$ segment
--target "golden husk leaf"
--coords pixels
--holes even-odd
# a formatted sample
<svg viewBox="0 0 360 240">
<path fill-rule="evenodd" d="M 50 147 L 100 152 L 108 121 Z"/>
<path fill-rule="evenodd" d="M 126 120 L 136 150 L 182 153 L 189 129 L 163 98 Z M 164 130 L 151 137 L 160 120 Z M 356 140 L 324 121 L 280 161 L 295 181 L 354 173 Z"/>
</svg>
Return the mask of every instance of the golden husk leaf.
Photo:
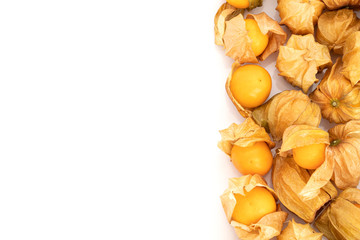
<svg viewBox="0 0 360 240">
<path fill-rule="evenodd" d="M 302 35 L 307 34 L 314 34 L 314 26 L 317 22 L 319 16 L 325 7 L 324 3 L 322 1 L 318 0 L 305 1 L 301 0 L 278 0 L 278 5 L 276 9 L 279 13 L 281 20 L 280 24 L 284 24 L 290 29 L 293 34 L 298 34 Z"/>
<path fill-rule="evenodd" d="M 304 36 L 296 35 L 291 36 L 286 46 L 280 46 L 279 55 L 277 59 L 276 66 L 280 73 L 279 75 L 284 76 L 286 80 L 294 86 L 300 87 L 306 94 L 310 87 L 317 81 L 316 74 L 324 68 L 332 65 L 331 57 L 327 46 L 315 42 L 313 34 L 309 34 Z"/>
<path fill-rule="evenodd" d="M 245 22 L 242 14 L 237 14 L 236 16 L 229 18 L 223 15 L 222 18 L 225 17 L 225 26 L 224 30 L 222 34 L 222 27 L 218 26 L 218 39 L 222 35 L 222 39 L 223 43 L 226 53 L 226 55 L 232 58 L 239 63 L 257 63 L 258 60 L 251 46 L 251 40 L 249 36 L 245 26 Z M 269 36 L 269 42 L 263 53 L 258 57 L 262 60 L 265 60 L 270 54 L 278 50 L 279 46 L 285 43 L 287 36 L 285 32 L 276 21 L 272 19 L 265 13 L 258 14 L 248 14 L 248 17 L 253 19 L 257 22 L 260 29 L 262 33 Z M 217 39 L 217 42 L 221 43 L 221 41 Z M 218 20 L 216 21 L 220 23 L 222 21 Z"/>
<path fill-rule="evenodd" d="M 350 80 L 353 86 L 359 82 L 360 80 L 360 67 L 359 69 L 360 63 L 360 31 L 359 31 L 352 33 L 345 42 L 342 59 L 343 61 L 343 68 L 342 73 L 344 76 Z"/>
<path fill-rule="evenodd" d="M 276 21 L 271 18 L 265 13 L 263 12 L 264 13 L 254 14 L 249 14 L 248 13 L 247 18 L 253 19 L 257 22 L 260 29 L 263 34 L 269 36 L 269 42 L 266 48 L 259 58 L 263 61 L 264 60 L 273 53 L 277 51 L 280 47 L 282 45 L 286 42 L 287 36 L 286 32 L 281 28 L 277 21 Z"/>
<path fill-rule="evenodd" d="M 228 155 L 231 156 L 231 151 L 234 145 L 241 147 L 247 147 L 252 145 L 258 142 L 266 142 L 270 148 L 275 147 L 275 143 L 271 141 L 270 137 L 267 133 L 265 129 L 256 124 L 251 118 L 247 118 L 243 123 L 238 125 L 234 123 L 228 128 L 220 131 L 221 136 L 222 138 L 218 145 L 219 148 Z"/>
<path fill-rule="evenodd" d="M 321 188 L 318 194 L 313 198 L 305 201 L 300 194 L 310 179 L 310 173 L 296 164 L 292 157 L 282 157 L 278 154 L 275 158 L 275 163 L 272 174 L 273 187 L 279 199 L 287 209 L 294 213 L 305 221 L 311 223 L 314 219 L 317 211 L 326 203 L 337 195 L 337 190 L 329 181 L 325 186 Z"/>
<path fill-rule="evenodd" d="M 341 8 L 347 6 L 352 7 L 356 7 L 354 8 L 360 7 L 360 0 L 321 0 L 325 3 L 326 7 L 330 10 L 333 10 Z"/>
<path fill-rule="evenodd" d="M 315 226 L 330 240 L 359 240 L 360 232 L 360 208 L 356 207 L 353 203 L 360 204 L 360 190 L 355 188 L 347 188 L 341 193 L 338 198 L 327 207 L 316 221 Z"/>
<path fill-rule="evenodd" d="M 331 145 L 327 149 L 327 158 L 331 158 L 335 162 L 334 169 L 333 180 L 336 186 L 341 189 L 344 189 L 348 187 L 355 187 L 359 184 L 360 176 L 360 120 L 352 120 L 345 124 L 341 124 L 334 127 L 329 130 L 330 139 Z"/>
<path fill-rule="evenodd" d="M 309 145 L 314 144 L 318 144 L 323 143 L 329 146 L 329 136 L 328 132 L 316 127 L 305 125 L 294 125 L 287 128 L 284 132 L 283 138 L 283 142 L 279 154 L 284 157 L 292 156 L 292 149 Z M 302 200 L 307 200 L 311 199 L 315 197 L 320 193 L 320 189 L 326 185 L 330 180 L 333 174 L 334 164 L 333 159 L 325 157 L 325 161 L 314 171 L 304 187 L 300 192 L 299 195 Z"/>
<path fill-rule="evenodd" d="M 256 223 L 248 226 L 232 220 L 233 213 L 236 203 L 236 199 L 234 194 L 238 194 L 245 195 L 245 191 L 247 192 L 251 191 L 254 187 L 263 187 L 269 190 L 273 195 L 277 199 L 275 192 L 269 187 L 264 179 L 260 175 L 254 174 L 256 175 L 249 175 L 243 176 L 239 178 L 229 178 L 229 186 L 227 190 L 222 194 L 220 198 L 228 221 L 234 227 L 235 231 L 239 238 L 246 240 L 268 240 L 280 234 L 283 224 L 287 217 L 287 213 L 282 211 L 279 207 L 277 211 L 266 215 L 262 218 Z"/>
<path fill-rule="evenodd" d="M 343 123 L 347 122 L 351 120 L 360 120 L 360 83 L 358 83 L 353 87 L 351 83 L 341 72 L 344 65 L 339 57 L 336 62 L 331 69 L 328 69 L 323 79 L 317 87 L 315 91 L 310 94 L 310 98 L 316 103 L 320 106 L 322 115 L 323 117 L 331 122 L 339 123 Z"/>
<path fill-rule="evenodd" d="M 245 9 L 237 9 L 226 2 L 227 3 L 222 4 L 220 8 L 218 10 L 215 16 L 214 21 L 215 42 L 216 45 L 224 46 L 223 37 L 225 30 L 225 21 L 238 14 L 243 14 L 244 10 Z"/>
<path fill-rule="evenodd" d="M 320 43 L 326 45 L 331 50 L 338 54 L 343 54 L 343 49 L 346 39 L 354 32 L 358 31 L 360 28 L 360 21 L 357 17 L 353 10 L 347 9 L 340 9 L 342 10 L 324 12 L 319 18 L 316 39 Z"/>
<path fill-rule="evenodd" d="M 320 123 L 321 119 L 321 112 L 319 106 L 311 101 L 307 95 L 300 91 L 292 90 L 284 91 L 276 95 L 272 98 L 265 104 L 258 108 L 254 109 L 252 116 L 257 123 L 262 126 L 268 127 L 274 140 L 278 141 L 282 139 L 285 129 L 292 125 L 308 125 L 318 127 Z"/>
<path fill-rule="evenodd" d="M 292 219 L 289 223 L 288 225 L 277 238 L 279 239 L 277 240 L 321 240 L 323 235 L 322 233 L 319 233 L 313 230 L 309 224 L 302 224 L 296 223 L 294 219 Z"/>
</svg>

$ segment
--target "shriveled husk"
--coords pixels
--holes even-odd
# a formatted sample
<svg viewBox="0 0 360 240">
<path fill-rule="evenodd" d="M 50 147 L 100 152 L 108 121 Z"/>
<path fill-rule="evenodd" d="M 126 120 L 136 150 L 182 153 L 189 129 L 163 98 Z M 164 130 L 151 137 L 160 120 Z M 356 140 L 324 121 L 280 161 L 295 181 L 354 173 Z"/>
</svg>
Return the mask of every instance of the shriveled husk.
<svg viewBox="0 0 360 240">
<path fill-rule="evenodd" d="M 281 140 L 285 129 L 292 125 L 308 125 L 318 127 L 321 120 L 321 112 L 319 106 L 311 101 L 307 95 L 300 91 L 292 90 L 284 91 L 276 95 L 263 105 L 253 110 L 252 115 L 253 119 L 260 125 L 270 130 L 272 136 L 275 141 Z"/>
<path fill-rule="evenodd" d="M 342 73 L 344 76 L 350 80 L 353 86 L 359 82 L 360 80 L 360 67 L 359 69 L 360 63 L 360 31 L 359 31 L 352 33 L 345 42 L 343 53 L 344 54 L 342 58 L 343 62 L 343 68 Z"/>
<path fill-rule="evenodd" d="M 275 147 L 275 143 L 271 141 L 270 137 L 267 133 L 265 129 L 256 124 L 253 119 L 247 118 L 243 123 L 238 125 L 234 123 L 228 128 L 220 131 L 221 136 L 222 138 L 220 142 L 218 143 L 218 147 L 225 153 L 229 156 L 231 156 L 231 151 L 234 145 L 241 147 L 246 147 L 254 145 L 257 142 L 266 142 L 270 148 Z"/>
<path fill-rule="evenodd" d="M 279 75 L 284 76 L 286 80 L 294 86 L 301 88 L 306 93 L 313 84 L 318 81 L 316 74 L 325 67 L 330 67 L 332 64 L 331 58 L 328 47 L 316 42 L 312 33 L 304 36 L 296 35 L 291 36 L 286 46 L 280 46 L 279 55 L 277 59 L 276 66 L 280 73 Z"/>
<path fill-rule="evenodd" d="M 296 223 L 294 219 L 292 219 L 289 223 L 288 225 L 277 238 L 279 240 L 321 240 L 323 235 L 322 233 L 319 233 L 314 230 L 309 224 L 304 224 Z"/>
<path fill-rule="evenodd" d="M 302 34 L 300 35 L 309 34 L 314 34 L 314 26 L 316 25 L 319 16 L 325 7 L 324 3 L 322 1 L 318 0 L 305 1 L 301 0 L 278 0 L 278 5 L 276 9 L 279 13 L 281 20 L 280 24 L 284 24 L 290 29 L 293 34 Z"/>
<path fill-rule="evenodd" d="M 331 69 L 328 69 L 323 79 L 317 87 L 315 91 L 310 94 L 310 98 L 316 103 L 320 106 L 322 115 L 323 117 L 331 122 L 339 123 L 343 123 L 347 122 L 351 120 L 356 120 L 360 119 L 360 83 L 355 84 L 357 85 L 352 86 L 351 82 L 341 73 L 343 66 L 341 58 L 338 58 L 336 62 Z"/>
<path fill-rule="evenodd" d="M 341 189 L 344 189 L 348 187 L 355 187 L 359 184 L 360 176 L 360 120 L 352 120 L 345 124 L 341 124 L 334 127 L 329 130 L 330 140 L 330 145 L 327 149 L 327 158 L 331 158 L 335 162 L 334 169 L 334 173 L 332 178 L 336 186 Z"/>
<path fill-rule="evenodd" d="M 342 9 L 335 11 L 331 11 L 325 12 L 319 17 L 318 24 L 316 39 L 319 43 L 326 45 L 331 50 L 338 54 L 342 54 L 344 45 L 347 38 L 354 32 L 358 31 L 360 28 L 360 19 L 356 15 L 353 10 L 347 9 Z"/>
<path fill-rule="evenodd" d="M 273 187 L 279 199 L 287 209 L 294 213 L 305 221 L 311 223 L 314 219 L 317 211 L 329 201 L 337 195 L 337 190 L 329 181 L 325 186 L 321 188 L 318 194 L 313 198 L 309 200 L 304 200 L 300 194 L 310 179 L 310 173 L 296 164 L 292 157 L 282 157 L 278 154 L 275 158 L 275 163 L 272 174 Z"/>
<path fill-rule="evenodd" d="M 240 239 L 249 240 L 267 240 L 279 235 L 281 231 L 283 225 L 288 213 L 281 211 L 279 204 L 277 211 L 266 215 L 260 219 L 257 223 L 249 225 L 245 225 L 240 223 L 233 220 L 232 219 L 233 212 L 236 204 L 236 199 L 234 194 L 238 194 L 245 195 L 245 191 L 247 192 L 251 191 L 254 187 L 263 187 L 270 191 L 273 195 L 277 201 L 277 197 L 274 191 L 269 187 L 264 179 L 260 175 L 254 174 L 256 175 L 246 175 L 239 178 L 229 178 L 229 186 L 227 190 L 222 194 L 220 198 L 228 221 L 234 228 L 237 235 Z"/>
<path fill-rule="evenodd" d="M 215 44 L 225 47 L 226 55 L 232 58 L 239 63 L 257 63 L 258 59 L 255 54 L 251 46 L 251 40 L 245 26 L 245 21 L 242 14 L 242 10 L 236 9 L 229 5 L 223 4 L 218 11 L 214 19 L 215 25 Z M 281 28 L 277 21 L 273 20 L 265 13 L 258 14 L 248 14 L 247 18 L 255 19 L 262 33 L 269 36 L 269 42 L 263 53 L 259 57 L 260 60 L 264 60 L 270 55 L 278 50 L 280 45 L 282 45 L 286 42 L 287 36 L 286 32 Z"/>
<path fill-rule="evenodd" d="M 279 154 L 284 157 L 292 156 L 292 149 L 307 146 L 313 144 L 318 144 L 322 143 L 328 145 L 330 144 L 329 139 L 329 133 L 317 127 L 310 126 L 306 125 L 294 125 L 287 128 L 284 132 L 283 138 L 283 142 Z M 314 171 L 304 187 L 300 192 L 299 195 L 302 200 L 307 200 L 311 199 L 315 197 L 320 193 L 320 189 L 327 184 L 330 180 L 332 176 L 334 167 L 334 162 L 332 158 L 325 157 L 325 161 Z"/>
<path fill-rule="evenodd" d="M 324 210 L 320 216 L 315 222 L 315 226 L 330 240 L 359 240 L 360 234 L 360 208 L 356 207 L 353 203 L 360 204 L 360 190 L 355 188 L 347 188 Z"/>
<path fill-rule="evenodd" d="M 332 10 L 338 9 L 347 6 L 356 8 L 360 7 L 360 0 L 322 0 L 325 4 L 327 8 L 327 9 Z"/>
</svg>

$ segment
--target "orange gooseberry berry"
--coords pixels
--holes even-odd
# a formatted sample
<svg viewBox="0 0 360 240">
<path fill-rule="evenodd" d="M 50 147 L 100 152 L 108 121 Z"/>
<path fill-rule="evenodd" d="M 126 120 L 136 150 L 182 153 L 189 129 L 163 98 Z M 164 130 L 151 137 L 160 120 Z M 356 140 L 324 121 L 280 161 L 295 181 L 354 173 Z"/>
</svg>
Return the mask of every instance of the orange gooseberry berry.
<svg viewBox="0 0 360 240">
<path fill-rule="evenodd" d="M 254 108 L 259 106 L 264 103 L 270 94 L 272 86 L 271 76 L 263 67 L 256 65 L 244 65 L 235 70 L 232 76 L 230 83 L 230 90 L 233 96 L 240 105 L 247 108 Z"/>
<path fill-rule="evenodd" d="M 250 174 L 258 174 L 263 176 L 272 168 L 273 157 L 269 147 L 266 142 L 256 142 L 254 145 L 246 147 L 241 147 L 234 145 L 231 152 L 231 158 L 232 162 L 236 168 L 239 172 L 245 175 Z"/>
<path fill-rule="evenodd" d="M 318 143 L 320 144 L 311 144 L 306 146 L 295 148 L 293 150 L 293 157 L 296 163 L 301 167 L 307 169 L 315 169 L 319 167 L 325 160 L 325 152 L 326 144 L 322 143 Z"/>
<path fill-rule="evenodd" d="M 236 202 L 232 217 L 232 220 L 247 225 L 253 224 L 257 222 L 264 216 L 268 214 L 276 211 L 276 202 L 273 196 L 270 191 L 263 187 L 254 187 L 251 191 L 247 192 L 245 190 L 245 196 L 239 194 L 235 194 Z"/>
<path fill-rule="evenodd" d="M 244 9 L 248 8 L 250 4 L 249 1 L 250 0 L 227 0 L 228 3 L 233 6 L 237 8 Z"/>
<path fill-rule="evenodd" d="M 257 56 L 261 55 L 268 45 L 269 39 L 268 35 L 262 33 L 259 27 L 257 22 L 253 19 L 245 19 L 245 25 L 246 29 L 248 32 L 248 36 L 250 37 L 251 41 L 251 46 L 256 56 Z"/>
</svg>

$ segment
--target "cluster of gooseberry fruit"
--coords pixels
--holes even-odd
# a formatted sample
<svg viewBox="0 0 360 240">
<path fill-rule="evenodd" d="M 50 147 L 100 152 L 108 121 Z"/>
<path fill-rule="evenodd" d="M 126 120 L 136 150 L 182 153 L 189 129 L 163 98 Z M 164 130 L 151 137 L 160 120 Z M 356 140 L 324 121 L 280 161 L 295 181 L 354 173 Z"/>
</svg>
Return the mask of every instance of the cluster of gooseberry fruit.
<svg viewBox="0 0 360 240">
<path fill-rule="evenodd" d="M 252 109 L 258 107 L 264 103 L 270 94 L 272 86 L 272 80 L 270 75 L 265 68 L 258 65 L 249 64 L 241 66 L 234 71 L 230 84 L 230 91 L 237 102 L 243 107 Z M 263 216 L 276 211 L 276 202 L 272 194 L 266 188 L 260 187 L 256 187 L 247 193 L 245 190 L 245 195 L 235 194 L 236 205 L 231 219 L 243 224 L 248 225 L 258 222 Z M 273 156 L 267 142 L 258 142 L 250 146 L 246 147 L 233 146 L 230 157 L 233 164 L 240 173 L 244 175 L 251 174 L 258 174 L 262 176 L 266 175 L 271 169 L 273 162 Z M 307 169 L 316 169 L 325 161 L 325 144 L 315 144 L 293 149 L 293 156 L 296 163 L 300 166 Z M 268 35 L 262 33 L 256 21 L 252 19 L 245 19 L 245 23 L 246 29 L 251 40 L 251 46 L 256 56 L 261 55 L 268 45 L 269 39 Z M 249 0 L 226 0 L 229 4 L 237 8 L 249 8 Z"/>
</svg>

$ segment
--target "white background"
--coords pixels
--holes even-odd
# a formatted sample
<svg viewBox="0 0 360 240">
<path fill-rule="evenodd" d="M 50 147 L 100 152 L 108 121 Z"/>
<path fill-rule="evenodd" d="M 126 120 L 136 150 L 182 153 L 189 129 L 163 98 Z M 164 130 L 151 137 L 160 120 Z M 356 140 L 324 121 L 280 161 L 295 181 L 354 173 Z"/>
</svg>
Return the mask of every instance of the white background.
<svg viewBox="0 0 360 240">
<path fill-rule="evenodd" d="M 218 131 L 227 127 L 234 122 L 240 123 L 242 119 L 226 95 L 224 85 L 232 63 L 221 48 L 214 44 L 213 18 L 222 0 L 176 1 L 122 1 L 98 0 L 26 1 L 0 1 L 0 239 L 127 239 L 236 239 L 233 230 L 227 222 L 218 198 L 227 186 L 227 178 L 240 176 L 223 153 L 216 146 L 220 138 Z M 263 63 L 273 78 L 273 93 L 290 87 L 274 70 L 276 54 Z M 270 15 L 278 20 L 275 0 L 266 0 L 265 7 Z"/>
</svg>

